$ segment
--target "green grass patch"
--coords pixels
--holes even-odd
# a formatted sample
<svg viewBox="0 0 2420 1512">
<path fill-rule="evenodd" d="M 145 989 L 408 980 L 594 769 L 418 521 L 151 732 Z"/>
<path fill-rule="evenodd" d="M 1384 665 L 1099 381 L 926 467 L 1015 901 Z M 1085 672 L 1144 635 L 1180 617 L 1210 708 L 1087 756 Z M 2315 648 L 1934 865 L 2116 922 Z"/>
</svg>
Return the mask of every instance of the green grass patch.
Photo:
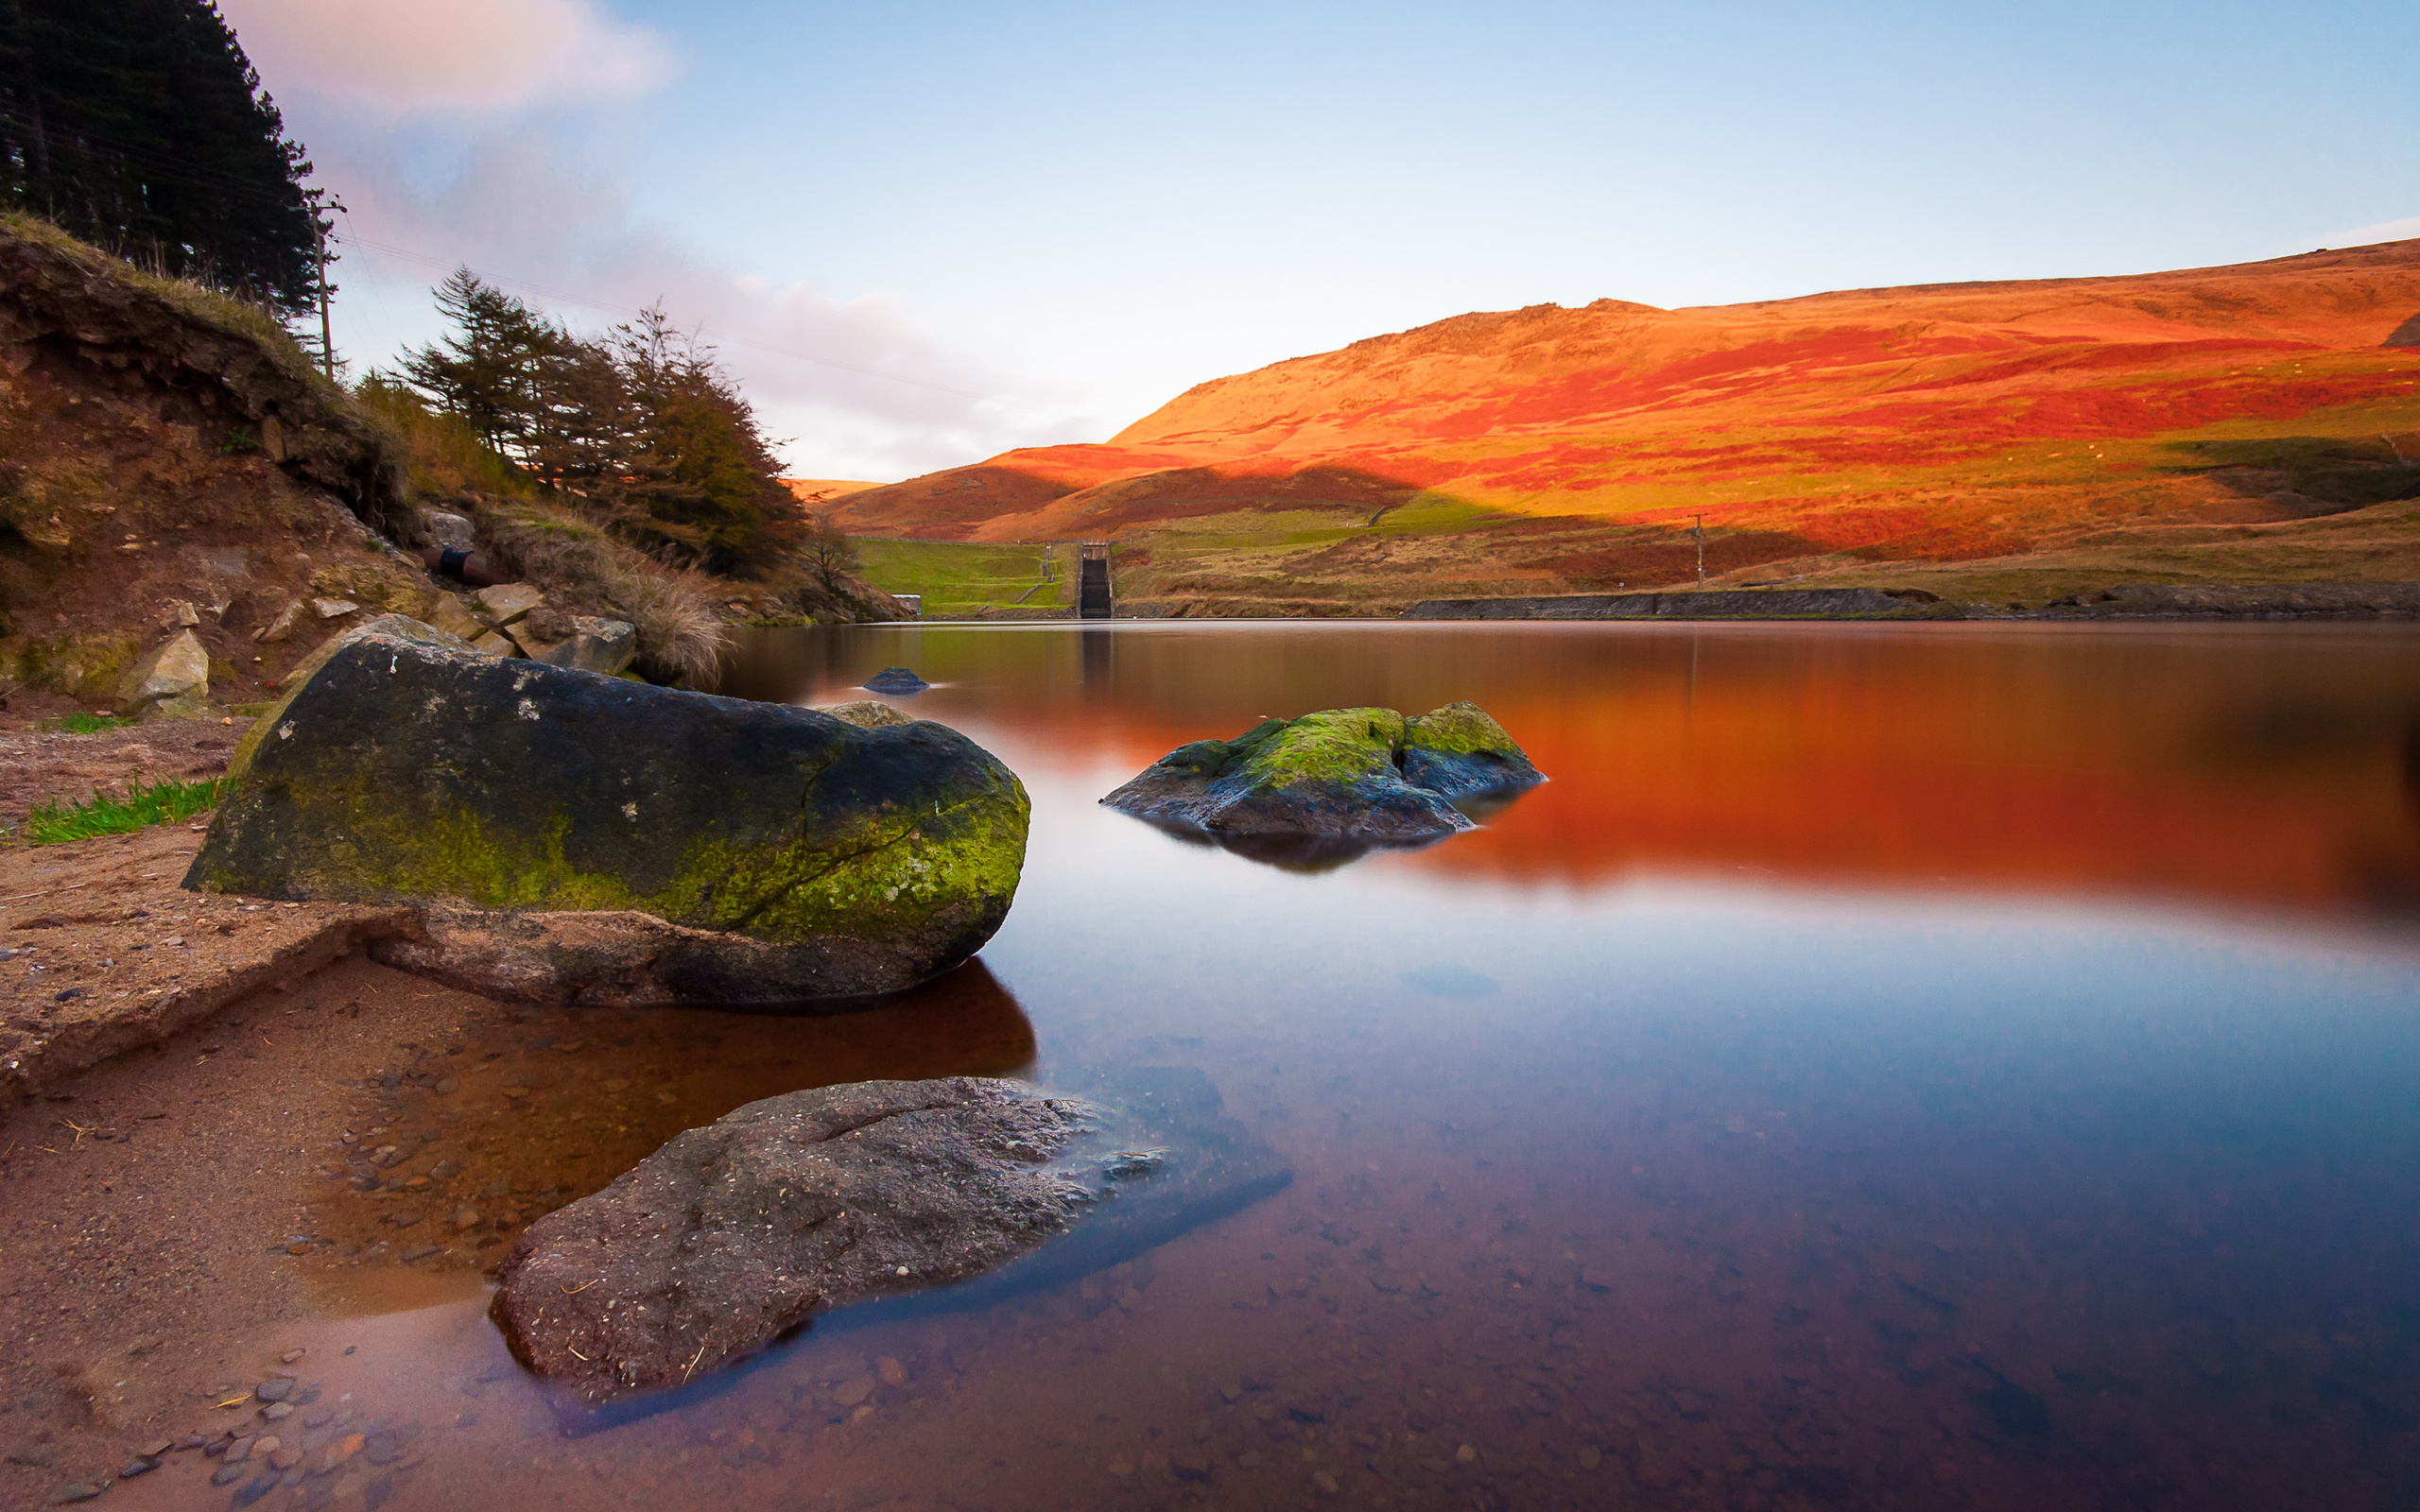
<svg viewBox="0 0 2420 1512">
<path fill-rule="evenodd" d="M 126 727 L 132 721 L 117 716 L 97 714 L 78 711 L 55 720 L 42 721 L 39 728 L 47 732 L 92 733 Z"/>
<path fill-rule="evenodd" d="M 863 564 L 861 576 L 886 593 L 922 594 L 925 613 L 943 615 L 1015 606 L 1039 610 L 1071 601 L 1075 549 L 1065 544 L 1056 548 L 1057 581 L 1042 587 L 1046 546 L 1026 544 L 925 541 L 853 537 Z"/>
<path fill-rule="evenodd" d="M 28 816 L 25 834 L 33 844 L 50 844 L 134 832 L 153 825 L 185 821 L 215 807 L 218 784 L 214 779 L 192 782 L 166 779 L 151 784 L 130 786 L 122 797 L 97 792 L 86 802 L 70 804 L 52 799 L 36 805 Z"/>
</svg>

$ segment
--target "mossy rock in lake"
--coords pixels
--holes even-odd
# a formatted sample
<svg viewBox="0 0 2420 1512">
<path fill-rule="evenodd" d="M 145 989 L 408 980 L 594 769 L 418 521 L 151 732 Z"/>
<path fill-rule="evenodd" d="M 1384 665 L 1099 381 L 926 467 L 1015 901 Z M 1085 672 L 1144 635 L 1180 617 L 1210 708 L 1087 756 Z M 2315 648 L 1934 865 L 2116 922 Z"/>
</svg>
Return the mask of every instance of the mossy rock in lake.
<svg viewBox="0 0 2420 1512">
<path fill-rule="evenodd" d="M 1544 780 L 1512 738 L 1476 704 L 1461 702 L 1409 719 L 1381 707 L 1333 710 L 1263 723 L 1233 741 L 1206 740 L 1181 747 L 1101 800 L 1110 806 L 1156 822 L 1184 825 L 1224 835 L 1271 834 L 1328 836 L 1376 843 L 1416 843 L 1474 827 L 1455 802 L 1515 794 Z"/>
<path fill-rule="evenodd" d="M 542 663 L 487 658 L 431 628 L 390 615 L 349 633 L 327 660 L 258 721 L 235 753 L 221 803 L 185 886 L 277 898 L 428 903 L 424 939 L 389 942 L 399 964 L 510 996 L 595 1003 L 785 1002 L 890 991 L 927 979 L 972 955 L 999 927 L 1015 895 L 1028 835 L 1029 800 L 1014 775 L 967 737 L 934 723 L 865 730 L 810 710 L 675 691 Z"/>
</svg>

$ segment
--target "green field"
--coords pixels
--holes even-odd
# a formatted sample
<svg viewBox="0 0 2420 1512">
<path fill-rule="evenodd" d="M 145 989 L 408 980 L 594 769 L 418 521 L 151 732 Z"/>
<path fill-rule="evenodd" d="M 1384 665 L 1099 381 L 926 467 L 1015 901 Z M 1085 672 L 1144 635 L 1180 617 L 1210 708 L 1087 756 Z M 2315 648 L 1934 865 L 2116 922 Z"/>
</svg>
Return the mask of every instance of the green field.
<svg viewBox="0 0 2420 1512">
<path fill-rule="evenodd" d="M 885 593 L 922 594 L 925 616 L 1032 613 L 1048 614 L 1072 605 L 1074 547 L 895 540 L 853 538 L 863 562 L 860 576 Z M 1045 581 L 1046 562 L 1056 573 L 1056 581 Z"/>
</svg>

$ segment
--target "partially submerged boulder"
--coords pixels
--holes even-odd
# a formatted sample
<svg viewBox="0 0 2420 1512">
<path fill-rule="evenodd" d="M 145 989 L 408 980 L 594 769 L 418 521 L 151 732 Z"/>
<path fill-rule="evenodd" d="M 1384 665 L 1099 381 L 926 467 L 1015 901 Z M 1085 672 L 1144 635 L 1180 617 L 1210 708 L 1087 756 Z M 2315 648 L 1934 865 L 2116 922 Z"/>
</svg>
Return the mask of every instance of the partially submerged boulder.
<svg viewBox="0 0 2420 1512">
<path fill-rule="evenodd" d="M 494 661 L 427 627 L 389 615 L 347 633 L 240 744 L 188 888 L 273 897 L 430 904 L 423 939 L 389 943 L 418 969 L 511 996 L 570 1002 L 788 1002 L 896 990 L 931 977 L 973 954 L 1006 918 L 1021 872 L 1030 805 L 1016 777 L 966 737 L 934 723 L 867 730 L 804 709 L 697 695 L 523 661 Z"/>
<path fill-rule="evenodd" d="M 1080 1184 L 1046 1167 L 1082 1129 L 1081 1109 L 998 1079 L 957 1077 L 927 1081 L 855 1083 L 750 1103 L 709 1125 L 680 1134 L 605 1189 L 531 1224 L 503 1265 L 494 1311 L 513 1350 L 530 1368 L 587 1405 L 682 1384 L 746 1359 L 826 1308 L 979 1274 L 1069 1229 L 1088 1197 Z"/>
<path fill-rule="evenodd" d="M 1081 1101 L 1049 1097 L 1021 1084 L 980 1078 L 865 1082 L 796 1092 L 747 1105 L 710 1125 L 681 1134 L 614 1183 L 530 1225 L 501 1268 L 494 1313 L 518 1358 L 559 1388 L 559 1405 L 575 1414 L 694 1381 L 746 1360 L 831 1308 L 912 1296 L 912 1307 L 990 1305 L 1007 1291 L 1055 1284 L 1115 1263 L 1284 1187 L 1291 1176 L 1272 1149 L 1225 1113 L 1215 1088 L 1194 1069 L 1145 1068 L 1104 1080 Z"/>
<path fill-rule="evenodd" d="M 1204 740 L 1179 747 L 1100 801 L 1154 822 L 1190 827 L 1218 835 L 1306 835 L 1378 844 L 1418 843 L 1474 827 L 1456 802 L 1517 794 L 1544 778 L 1497 724 L 1475 704 L 1461 702 L 1409 720 L 1392 709 L 1367 708 L 1322 711 L 1288 721 L 1270 719 L 1233 741 Z"/>
<path fill-rule="evenodd" d="M 931 686 L 911 669 L 900 666 L 890 666 L 872 676 L 861 685 L 869 691 L 892 695 L 915 694 Z"/>
</svg>

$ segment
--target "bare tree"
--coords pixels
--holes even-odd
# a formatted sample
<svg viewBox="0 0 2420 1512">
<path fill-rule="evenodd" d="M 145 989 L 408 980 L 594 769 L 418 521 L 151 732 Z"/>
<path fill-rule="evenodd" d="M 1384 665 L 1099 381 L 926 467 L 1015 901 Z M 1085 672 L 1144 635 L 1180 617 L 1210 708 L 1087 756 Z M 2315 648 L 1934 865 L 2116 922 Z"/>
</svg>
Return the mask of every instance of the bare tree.
<svg viewBox="0 0 2420 1512">
<path fill-rule="evenodd" d="M 809 513 L 800 553 L 812 575 L 827 593 L 839 593 L 839 576 L 861 567 L 861 559 L 853 542 L 828 516 Z"/>
</svg>

